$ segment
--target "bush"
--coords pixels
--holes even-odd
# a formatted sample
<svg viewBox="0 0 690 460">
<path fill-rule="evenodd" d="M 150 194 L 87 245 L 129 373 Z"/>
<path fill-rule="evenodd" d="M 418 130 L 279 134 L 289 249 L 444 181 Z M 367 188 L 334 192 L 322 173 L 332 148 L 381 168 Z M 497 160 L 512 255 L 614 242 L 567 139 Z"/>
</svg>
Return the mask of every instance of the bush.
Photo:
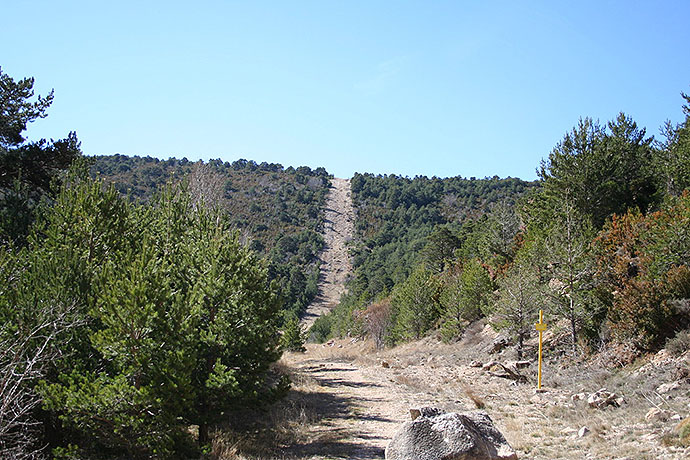
<svg viewBox="0 0 690 460">
<path fill-rule="evenodd" d="M 685 330 L 679 332 L 676 336 L 667 340 L 665 349 L 670 353 L 675 356 L 679 356 L 690 349 L 690 330 Z"/>
<path fill-rule="evenodd" d="M 333 318 L 331 314 L 327 314 L 321 316 L 315 320 L 311 328 L 309 329 L 308 334 L 309 341 L 319 343 L 323 343 L 327 341 L 331 337 L 332 331 L 332 324 Z"/>
</svg>

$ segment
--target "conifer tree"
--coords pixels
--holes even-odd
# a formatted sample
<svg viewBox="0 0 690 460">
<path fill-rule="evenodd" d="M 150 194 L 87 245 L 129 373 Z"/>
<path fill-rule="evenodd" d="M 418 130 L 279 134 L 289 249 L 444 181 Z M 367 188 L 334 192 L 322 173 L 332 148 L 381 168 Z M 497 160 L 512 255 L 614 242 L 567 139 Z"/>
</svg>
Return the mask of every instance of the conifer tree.
<svg viewBox="0 0 690 460">
<path fill-rule="evenodd" d="M 517 342 L 517 349 L 518 359 L 522 359 L 525 340 L 529 337 L 537 317 L 537 312 L 543 304 L 542 286 L 533 266 L 520 262 L 515 263 L 498 282 L 499 286 L 498 296 L 492 308 L 492 317 L 496 328 L 506 330 Z"/>
<path fill-rule="evenodd" d="M 393 306 L 395 319 L 394 336 L 399 339 L 420 339 L 422 335 L 433 327 L 439 316 L 438 305 L 438 297 L 440 289 L 439 283 L 423 265 L 414 270 L 405 282 L 397 286 L 392 295 L 391 301 Z"/>
</svg>

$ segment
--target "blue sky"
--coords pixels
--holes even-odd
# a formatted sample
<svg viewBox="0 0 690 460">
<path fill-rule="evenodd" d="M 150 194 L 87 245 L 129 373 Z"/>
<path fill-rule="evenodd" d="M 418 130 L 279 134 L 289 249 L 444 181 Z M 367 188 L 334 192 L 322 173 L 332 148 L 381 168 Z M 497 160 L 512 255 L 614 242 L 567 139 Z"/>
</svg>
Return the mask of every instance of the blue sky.
<svg viewBox="0 0 690 460">
<path fill-rule="evenodd" d="M 690 92 L 690 1 L 504 1 L 245 1 L 167 1 L 27 1 L 5 2 L 0 37 L 0 67 L 12 77 L 35 76 L 38 94 L 55 88 L 55 100 L 47 118 L 30 125 L 29 138 L 62 138 L 75 129 L 87 154 L 121 154 L 233 161 L 242 158 L 292 165 L 322 166 L 338 177 L 351 177 L 355 171 L 409 175 L 482 177 L 495 175 L 535 179 L 535 168 L 580 117 L 589 116 L 605 122 L 623 110 L 656 137 L 663 120 L 683 120 L 681 91 Z"/>
</svg>

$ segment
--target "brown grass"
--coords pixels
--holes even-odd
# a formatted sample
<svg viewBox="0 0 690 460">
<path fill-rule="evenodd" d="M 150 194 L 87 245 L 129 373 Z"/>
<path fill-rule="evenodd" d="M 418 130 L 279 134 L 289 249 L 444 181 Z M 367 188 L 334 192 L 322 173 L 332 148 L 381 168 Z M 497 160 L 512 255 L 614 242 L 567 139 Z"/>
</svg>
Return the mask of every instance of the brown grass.
<svg viewBox="0 0 690 460">
<path fill-rule="evenodd" d="M 485 409 L 486 405 L 485 401 L 480 397 L 477 394 L 469 385 L 462 383 L 462 389 L 464 393 L 474 404 L 477 409 Z"/>
<path fill-rule="evenodd" d="M 293 371 L 281 360 L 275 366 L 276 370 L 290 376 L 292 387 L 285 398 L 266 410 L 248 411 L 244 413 L 233 414 L 231 421 L 219 427 L 213 435 L 210 457 L 215 460 L 264 460 L 286 458 L 281 451 L 295 444 L 310 441 L 313 435 L 312 428 L 319 421 L 321 408 L 316 400 L 310 396 L 320 388 L 317 380 L 305 373 Z"/>
</svg>

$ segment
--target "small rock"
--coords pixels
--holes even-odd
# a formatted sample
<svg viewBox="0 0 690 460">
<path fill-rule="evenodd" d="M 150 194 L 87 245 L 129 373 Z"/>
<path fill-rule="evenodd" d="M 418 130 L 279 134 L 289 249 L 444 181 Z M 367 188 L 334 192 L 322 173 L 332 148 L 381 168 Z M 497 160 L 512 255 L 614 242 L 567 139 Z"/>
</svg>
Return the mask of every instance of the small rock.
<svg viewBox="0 0 690 460">
<path fill-rule="evenodd" d="M 527 360 L 523 360 L 519 361 L 510 361 L 506 363 L 507 366 L 516 369 L 521 369 L 528 368 L 531 364 L 531 362 Z"/>
<path fill-rule="evenodd" d="M 578 394 L 573 394 L 571 397 L 571 401 L 575 402 L 576 401 L 585 400 L 586 398 L 586 394 L 584 393 L 576 393 Z"/>
<path fill-rule="evenodd" d="M 609 406 L 619 407 L 626 402 L 623 397 L 614 393 L 609 392 L 604 388 L 603 388 L 592 394 L 590 394 L 587 400 L 589 407 L 594 408 L 603 408 Z"/>
<path fill-rule="evenodd" d="M 491 369 L 493 367 L 499 364 L 497 361 L 489 361 L 481 366 L 483 370 L 487 371 Z"/>
<path fill-rule="evenodd" d="M 670 417 L 670 420 L 677 422 L 682 420 L 682 419 L 681 415 L 677 414 L 675 414 Z"/>
<path fill-rule="evenodd" d="M 585 436 L 590 433 L 590 429 L 586 426 L 582 426 L 578 431 L 578 437 L 581 438 Z"/>
<path fill-rule="evenodd" d="M 654 422 L 655 421 L 664 421 L 668 420 L 671 415 L 670 412 L 654 407 L 647 412 L 645 416 L 645 420 Z"/>
<path fill-rule="evenodd" d="M 505 348 L 510 344 L 508 339 L 504 337 L 499 337 L 493 341 L 492 346 L 488 353 L 492 354 L 497 353 L 501 351 Z"/>
<path fill-rule="evenodd" d="M 677 389 L 680 387 L 680 383 L 677 381 L 673 382 L 671 382 L 663 384 L 658 387 L 657 386 L 656 392 L 660 394 L 664 394 Z"/>
<path fill-rule="evenodd" d="M 382 361 L 381 364 L 382 367 L 385 368 L 390 368 L 390 364 L 386 361 Z"/>
<path fill-rule="evenodd" d="M 477 360 L 474 360 L 469 363 L 469 367 L 477 368 L 482 367 L 482 363 L 481 362 Z"/>
<path fill-rule="evenodd" d="M 501 365 L 497 363 L 495 364 L 489 368 L 489 371 L 495 373 L 501 372 L 503 370 L 503 366 L 501 366 Z"/>
</svg>

